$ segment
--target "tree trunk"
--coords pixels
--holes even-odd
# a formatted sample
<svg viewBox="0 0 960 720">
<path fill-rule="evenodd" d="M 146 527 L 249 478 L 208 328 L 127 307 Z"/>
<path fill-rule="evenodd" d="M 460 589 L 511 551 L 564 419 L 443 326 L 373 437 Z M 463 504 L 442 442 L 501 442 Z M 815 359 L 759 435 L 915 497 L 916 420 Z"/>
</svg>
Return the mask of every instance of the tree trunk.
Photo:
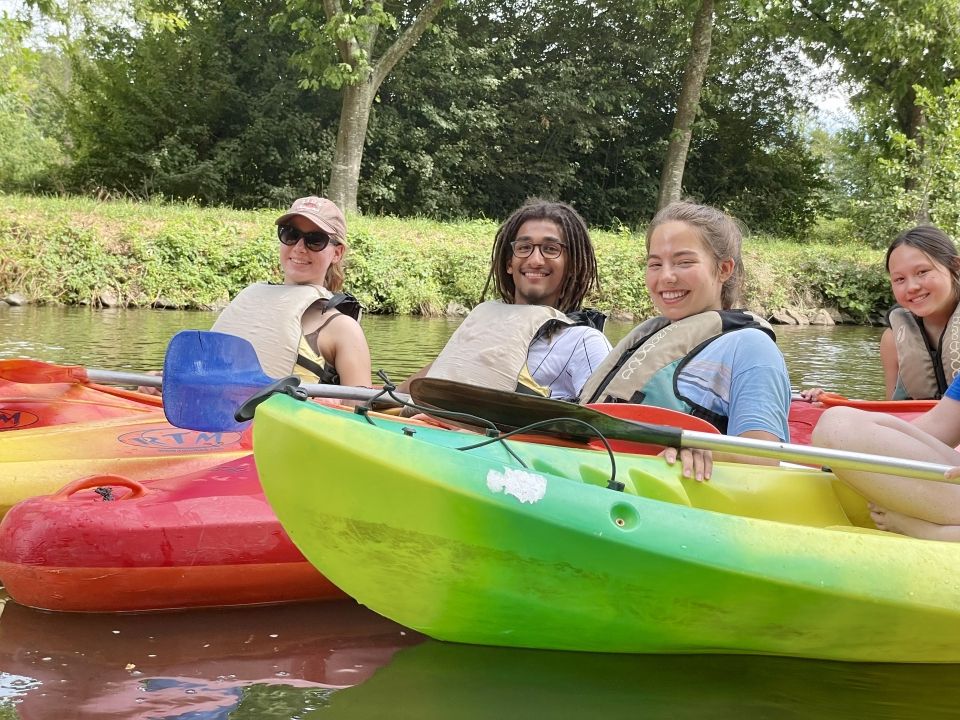
<svg viewBox="0 0 960 720">
<path fill-rule="evenodd" d="M 364 73 L 362 82 L 344 85 L 337 141 L 327 196 L 346 213 L 356 213 L 360 169 L 369 118 L 375 96 L 381 84 L 395 66 L 417 42 L 448 0 L 427 0 L 407 27 L 375 63 Z M 371 55 L 375 44 L 376 31 L 366 38 L 366 46 L 361 48 L 356 38 L 339 40 L 337 44 L 341 60 L 355 69 L 363 65 L 362 52 Z M 328 22 L 342 12 L 339 0 L 324 0 L 323 5 Z"/>
<path fill-rule="evenodd" d="M 682 179 L 692 134 L 692 126 L 696 116 L 702 87 L 706 75 L 711 47 L 711 40 L 714 17 L 714 0 L 703 0 L 694 21 L 691 37 L 691 50 L 686 65 L 671 135 L 661 175 L 657 206 L 658 210 L 681 198 Z"/>
<path fill-rule="evenodd" d="M 343 88 L 341 111 L 335 153 L 331 170 L 331 176 L 327 196 L 331 200 L 346 213 L 355 213 L 357 209 L 357 199 L 360 169 L 369 118 L 376 90 L 373 86 L 372 77 L 360 85 L 348 85 Z"/>
<path fill-rule="evenodd" d="M 924 154 L 923 141 L 920 132 L 925 120 L 923 110 L 917 103 L 916 93 L 912 86 L 901 100 L 897 113 L 897 117 L 901 130 L 908 140 L 917 142 L 917 153 L 908 158 L 908 173 L 904 180 L 904 188 L 908 193 L 919 187 L 919 176 L 922 171 L 922 158 Z"/>
</svg>

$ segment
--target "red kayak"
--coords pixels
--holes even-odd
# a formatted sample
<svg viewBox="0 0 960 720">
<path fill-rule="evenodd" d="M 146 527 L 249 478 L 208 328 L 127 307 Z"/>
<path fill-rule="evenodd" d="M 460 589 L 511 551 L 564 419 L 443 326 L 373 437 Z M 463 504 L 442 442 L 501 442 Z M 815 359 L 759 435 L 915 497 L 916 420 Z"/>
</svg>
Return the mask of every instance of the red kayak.
<svg viewBox="0 0 960 720">
<path fill-rule="evenodd" d="M 0 578 L 10 596 L 21 604 L 42 609 L 66 611 L 130 611 L 268 603 L 344 597 L 342 593 L 308 564 L 283 530 L 262 493 L 251 454 L 199 472 L 142 482 L 115 475 L 99 475 L 77 480 L 53 495 L 28 499 L 11 509 L 0 524 Z"/>
<path fill-rule="evenodd" d="M 813 429 L 823 412 L 830 407 L 845 406 L 873 412 L 882 412 L 894 415 L 911 422 L 934 406 L 937 400 L 871 401 L 850 399 L 834 393 L 823 393 L 815 404 L 804 400 L 793 400 L 788 419 L 791 442 L 799 444 L 810 444 Z"/>
</svg>

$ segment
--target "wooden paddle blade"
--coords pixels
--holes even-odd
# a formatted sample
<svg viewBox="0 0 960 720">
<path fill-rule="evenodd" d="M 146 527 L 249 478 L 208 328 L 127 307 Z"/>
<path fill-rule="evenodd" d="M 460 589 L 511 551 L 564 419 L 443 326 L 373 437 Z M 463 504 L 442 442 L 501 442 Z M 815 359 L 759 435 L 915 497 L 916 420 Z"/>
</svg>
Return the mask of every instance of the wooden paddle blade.
<svg viewBox="0 0 960 720">
<path fill-rule="evenodd" d="M 73 365 L 75 366 L 58 365 L 36 360 L 18 358 L 0 360 L 0 378 L 14 382 L 34 384 L 63 383 L 89 383 L 85 367 Z"/>
<path fill-rule="evenodd" d="M 582 423 L 587 423 L 607 438 L 633 441 L 663 446 L 680 447 L 681 431 L 674 428 L 651 426 L 614 417 L 580 405 L 528 394 L 488 389 L 448 380 L 433 378 L 419 378 L 411 382 L 411 395 L 418 404 L 427 404 L 443 410 L 473 414 L 494 423 L 501 430 L 513 430 L 539 422 L 550 422 L 541 431 L 581 440 L 594 437 Z"/>
<path fill-rule="evenodd" d="M 165 414 L 169 422 L 178 427 L 210 432 L 234 431 L 247 427 L 248 422 L 238 423 L 234 418 L 235 411 L 253 394 L 275 381 L 264 374 L 253 346 L 246 339 L 222 333 L 192 330 L 179 332 L 169 343 L 165 358 L 163 374 L 163 397 Z"/>
</svg>

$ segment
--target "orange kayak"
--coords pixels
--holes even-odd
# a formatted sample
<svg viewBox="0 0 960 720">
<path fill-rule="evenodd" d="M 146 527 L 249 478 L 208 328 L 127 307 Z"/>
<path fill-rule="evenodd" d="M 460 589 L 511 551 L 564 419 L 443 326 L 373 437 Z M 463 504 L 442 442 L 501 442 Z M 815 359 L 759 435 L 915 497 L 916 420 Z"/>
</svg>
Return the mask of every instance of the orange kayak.
<svg viewBox="0 0 960 720">
<path fill-rule="evenodd" d="M 886 400 L 878 401 L 851 399 L 835 393 L 825 392 L 818 398 L 818 402 L 826 407 L 843 406 L 878 412 L 884 412 L 898 415 L 912 413 L 921 414 L 927 411 L 937 404 L 938 400 Z"/>
<path fill-rule="evenodd" d="M 163 405 L 160 397 L 102 385 L 74 383 L 32 383 L 16 382 L 0 377 L 0 432 L 108 419 L 143 415 L 157 412 Z"/>
</svg>

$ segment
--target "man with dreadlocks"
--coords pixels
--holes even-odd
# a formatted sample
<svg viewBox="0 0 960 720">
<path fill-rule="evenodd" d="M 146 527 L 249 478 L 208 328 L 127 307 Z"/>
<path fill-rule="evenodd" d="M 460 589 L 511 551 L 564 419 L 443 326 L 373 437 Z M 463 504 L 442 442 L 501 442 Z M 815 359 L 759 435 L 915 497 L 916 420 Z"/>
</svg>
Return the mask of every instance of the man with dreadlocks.
<svg viewBox="0 0 960 720">
<path fill-rule="evenodd" d="M 597 311 L 580 309 L 583 298 L 599 282 L 596 259 L 585 221 L 569 204 L 531 199 L 513 213 L 498 229 L 491 254 L 491 269 L 482 295 L 493 285 L 502 300 L 482 302 L 470 313 L 432 364 L 416 375 L 460 381 L 488 388 L 525 392 L 566 399 L 576 399 L 586 381 L 612 348 L 602 331 L 604 316 Z"/>
</svg>

